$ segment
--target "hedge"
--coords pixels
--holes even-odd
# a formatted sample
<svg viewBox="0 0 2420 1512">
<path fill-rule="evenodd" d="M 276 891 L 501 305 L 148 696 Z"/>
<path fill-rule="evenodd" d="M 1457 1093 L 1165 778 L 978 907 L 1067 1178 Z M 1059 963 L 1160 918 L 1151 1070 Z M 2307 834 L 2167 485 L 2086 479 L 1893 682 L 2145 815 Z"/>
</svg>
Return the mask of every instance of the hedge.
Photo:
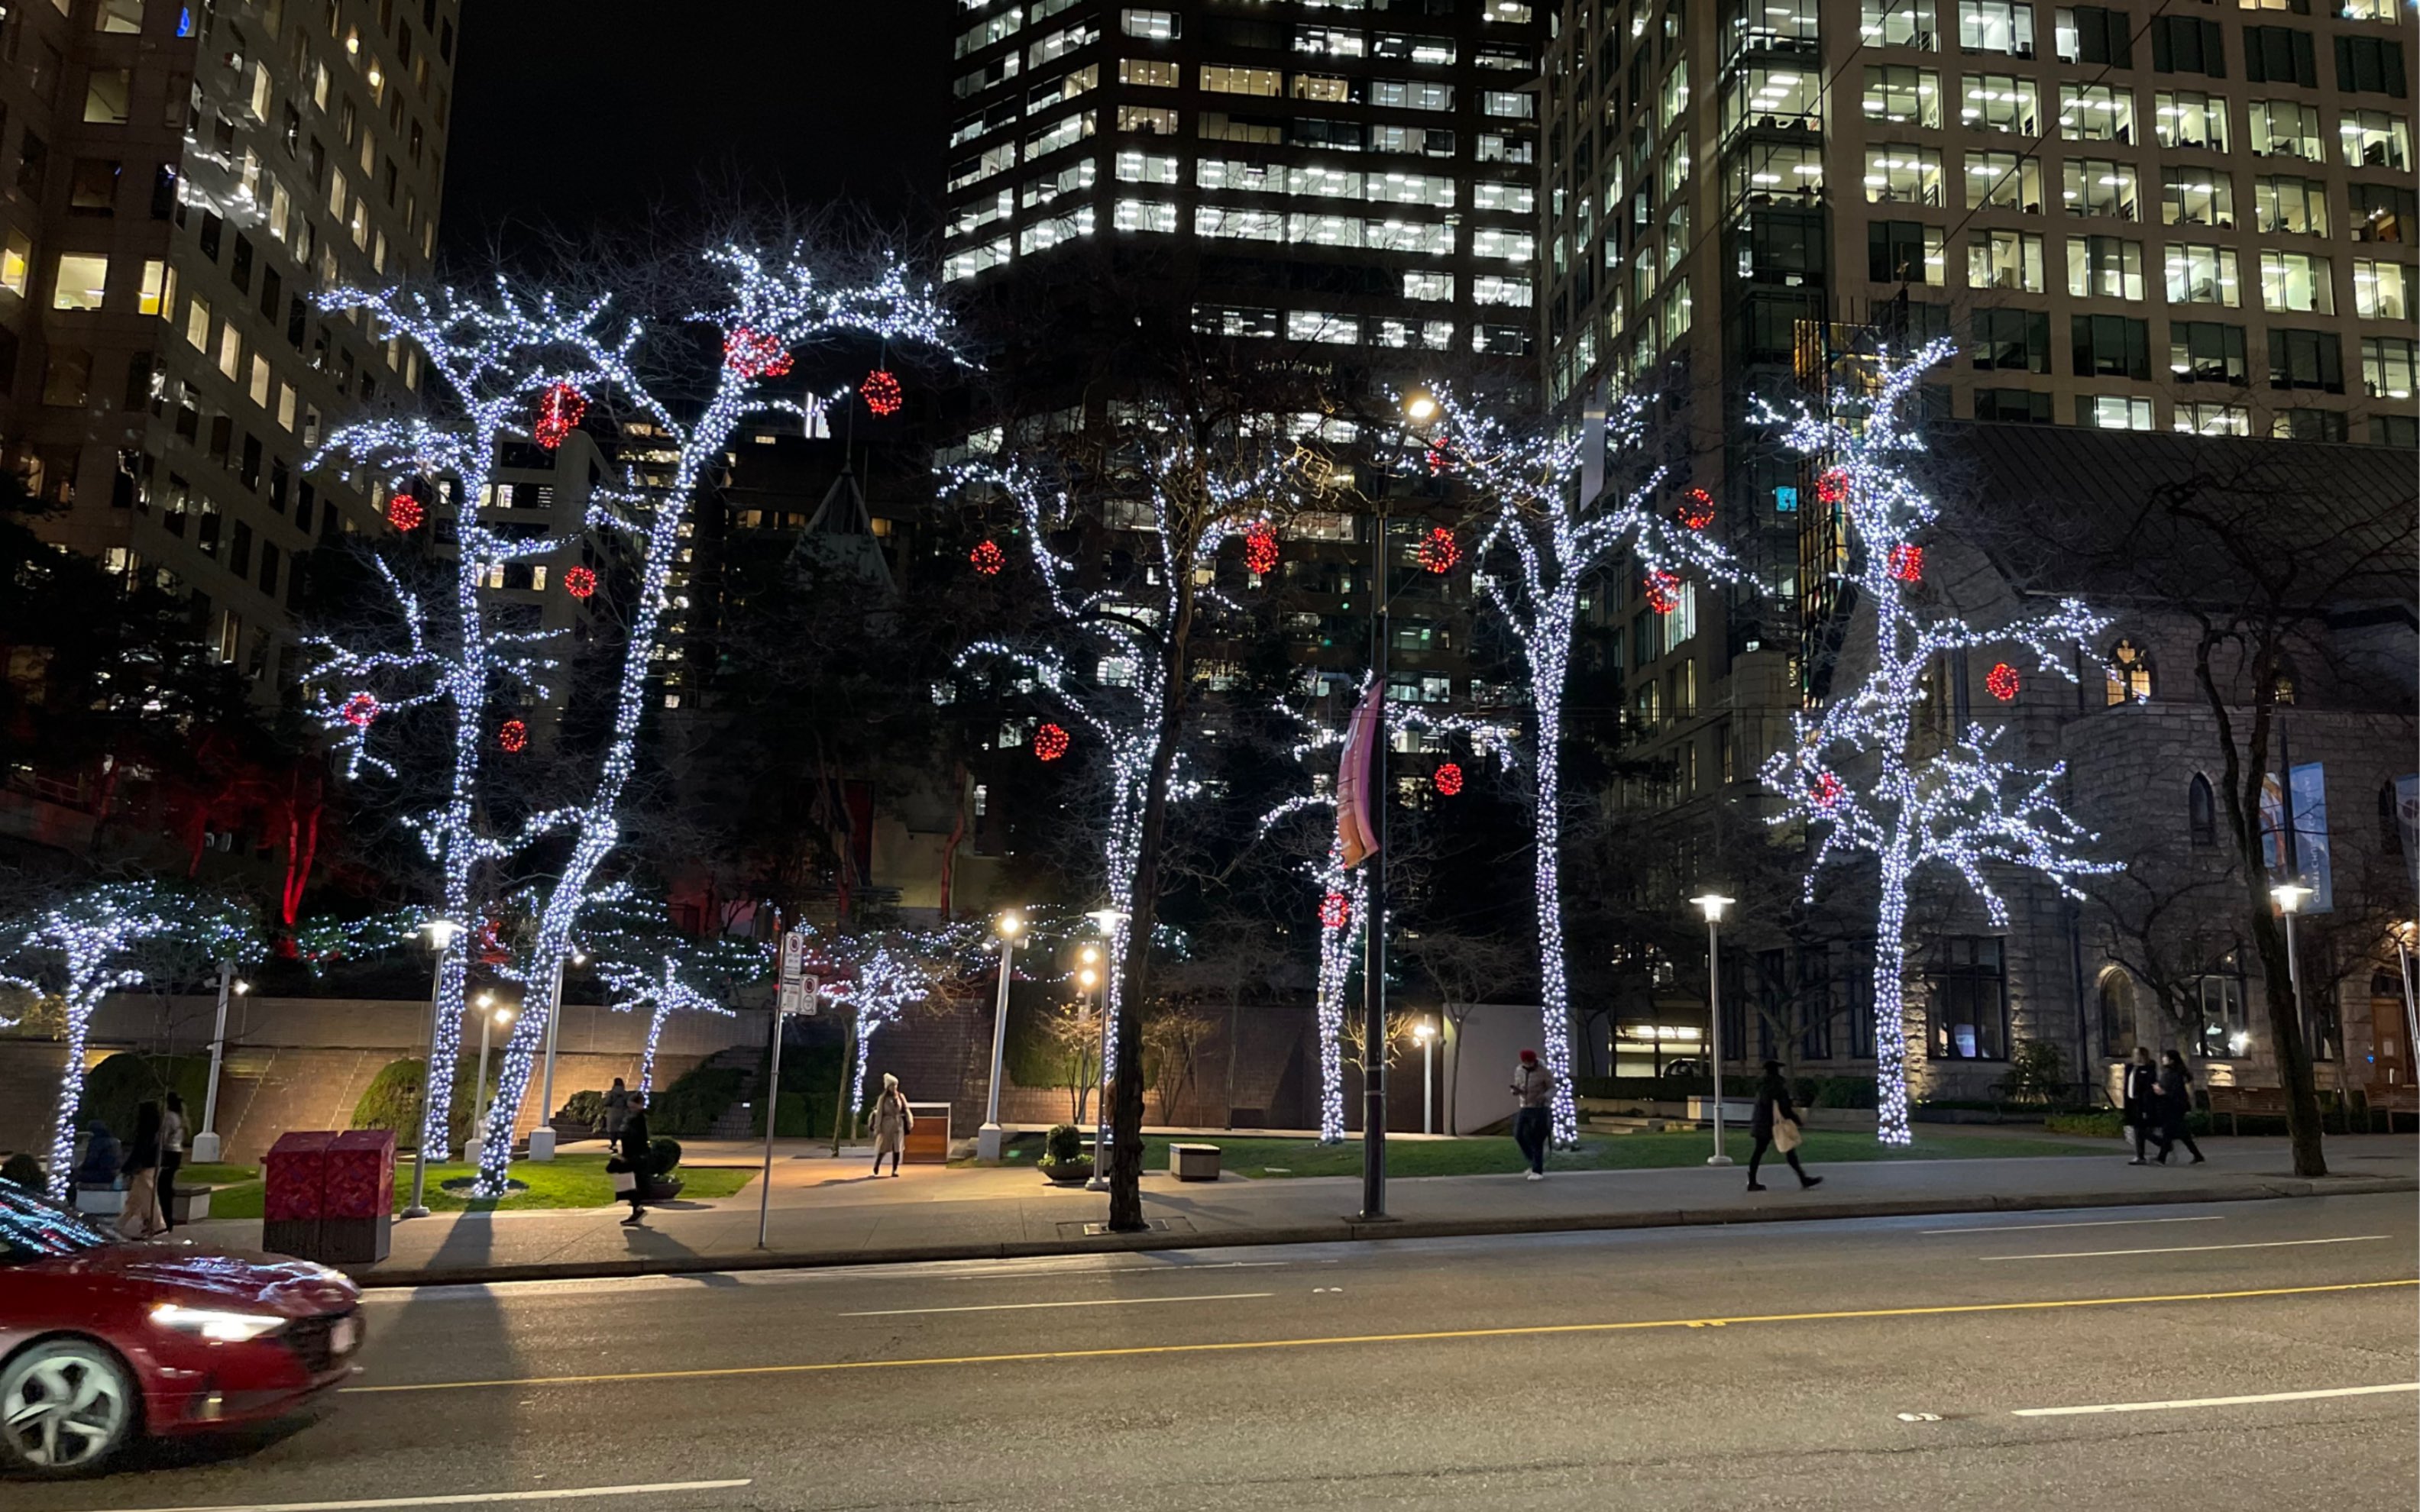
<svg viewBox="0 0 2420 1512">
<path fill-rule="evenodd" d="M 385 1129 L 396 1132 L 398 1148 L 413 1148 L 418 1138 L 421 1092 L 426 1076 L 426 1062 L 418 1057 L 402 1057 L 385 1064 L 373 1077 L 357 1102 L 349 1125 L 356 1129 Z M 476 1057 L 458 1058 L 448 1118 L 448 1149 L 463 1148 L 472 1134 L 473 1090 L 477 1072 Z M 503 1057 L 490 1057 L 487 1087 L 492 1096 L 501 1078 Z"/>
<path fill-rule="evenodd" d="M 139 1103 L 160 1100 L 172 1088 L 184 1100 L 188 1149 L 193 1134 L 199 1132 L 208 1088 L 209 1061 L 208 1056 L 152 1056 L 122 1051 L 106 1057 L 86 1073 L 79 1114 L 79 1124 L 85 1129 L 101 1123 L 122 1141 L 132 1136 Z"/>
</svg>

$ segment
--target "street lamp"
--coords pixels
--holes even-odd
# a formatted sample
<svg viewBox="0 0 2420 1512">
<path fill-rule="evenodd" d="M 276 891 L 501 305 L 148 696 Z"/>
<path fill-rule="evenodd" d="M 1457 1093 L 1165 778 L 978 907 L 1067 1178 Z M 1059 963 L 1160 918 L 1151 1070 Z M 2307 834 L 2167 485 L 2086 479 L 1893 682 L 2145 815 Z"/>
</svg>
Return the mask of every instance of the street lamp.
<svg viewBox="0 0 2420 1512">
<path fill-rule="evenodd" d="M 529 1158 L 534 1161 L 552 1161 L 555 1153 L 555 1134 L 551 1122 L 553 1116 L 552 1087 L 558 1034 L 564 1010 L 563 988 L 566 962 L 558 958 L 552 976 L 552 989 L 549 1003 L 541 1082 L 541 1121 L 530 1136 Z M 583 966 L 588 957 L 575 947 L 568 955 L 568 965 Z"/>
<path fill-rule="evenodd" d="M 1713 1080 L 1712 1123 L 1714 1150 L 1706 1163 L 1712 1166 L 1729 1166 L 1733 1163 L 1725 1150 L 1722 1095 L 1723 1049 L 1721 1040 L 1721 1015 L 1719 1002 L 1719 924 L 1725 908 L 1736 900 L 1709 891 L 1690 901 L 1702 910 L 1707 925 L 1709 977 L 1709 1037 Z"/>
<path fill-rule="evenodd" d="M 1415 424 L 1425 424 L 1435 416 L 1438 409 L 1437 401 L 1431 395 L 1423 392 L 1416 392 L 1405 398 L 1403 407 L 1407 418 Z"/>
<path fill-rule="evenodd" d="M 194 1164 L 215 1163 L 221 1155 L 222 1142 L 214 1127 L 215 1110 L 219 1093 L 230 995 L 240 996 L 248 994 L 251 983 L 234 977 L 232 960 L 221 961 L 215 1021 L 211 1043 L 209 1068 L 200 1131 L 192 1140 L 191 1158 Z"/>
<path fill-rule="evenodd" d="M 2298 1028 L 2303 1026 L 2303 1001 L 2296 940 L 2295 918 L 2304 903 L 2312 893 L 2311 887 L 2294 883 L 2273 885 L 2270 894 L 2284 920 L 2290 989 L 2293 1000 L 2291 1008 Z"/>
<path fill-rule="evenodd" d="M 1086 1184 L 1087 1190 L 1105 1191 L 1109 1189 L 1107 1149 L 1109 1128 L 1108 1106 L 1109 1085 L 1107 1072 L 1113 1029 L 1107 1008 L 1109 987 L 1106 969 L 1102 973 L 1098 1004 L 1103 1036 L 1099 1058 L 1099 1098 L 1096 1111 L 1096 1126 L 1094 1174 Z M 1107 906 L 1086 913 L 1102 937 L 1114 940 L 1116 932 L 1131 916 L 1125 911 Z M 1087 946 L 1089 964 L 1098 956 L 1096 948 Z"/>
<path fill-rule="evenodd" d="M 484 1147 L 485 1121 L 489 1109 L 486 1077 L 490 1047 L 491 1028 L 509 1023 L 514 1015 L 511 1008 L 496 1006 L 492 992 L 482 992 L 476 1000 L 481 1030 L 480 1055 L 474 1089 L 473 1128 L 475 1132 L 465 1147 L 465 1158 L 469 1164 L 481 1165 Z"/>
<path fill-rule="evenodd" d="M 418 1114 L 421 1131 L 416 1142 L 411 1202 L 401 1215 L 405 1218 L 427 1217 L 429 1211 L 424 1201 L 427 1154 L 427 1117 L 430 1075 L 440 1026 L 438 1019 L 445 972 L 445 957 L 463 927 L 451 919 L 438 918 L 424 922 L 419 931 L 427 934 L 437 958 L 432 982 L 428 1048 L 426 1055 Z"/>
<path fill-rule="evenodd" d="M 1437 1026 L 1433 1021 L 1423 1020 L 1415 1026 L 1413 1033 L 1422 1050 L 1423 1093 L 1422 1134 L 1434 1134 L 1433 1103 L 1434 1098 L 1433 1057 L 1435 1042 L 1437 1037 Z"/>
<path fill-rule="evenodd" d="M 1000 1122 L 1001 1087 L 1003 1073 L 1004 1041 L 1016 943 L 1024 927 L 1021 917 L 1013 910 L 1003 913 L 994 926 L 1001 939 L 994 1030 L 985 1119 L 978 1131 L 977 1159 L 984 1164 L 997 1164 L 1002 1155 L 1003 1131 Z"/>
</svg>

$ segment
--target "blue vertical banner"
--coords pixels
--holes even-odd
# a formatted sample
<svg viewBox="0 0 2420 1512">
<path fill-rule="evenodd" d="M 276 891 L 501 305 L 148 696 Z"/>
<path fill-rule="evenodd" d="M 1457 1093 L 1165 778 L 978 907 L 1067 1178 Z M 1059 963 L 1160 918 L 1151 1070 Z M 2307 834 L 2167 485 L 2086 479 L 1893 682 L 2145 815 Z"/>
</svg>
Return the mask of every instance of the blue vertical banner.
<svg viewBox="0 0 2420 1512">
<path fill-rule="evenodd" d="M 2321 914 L 2333 908 L 2333 885 L 2323 764 L 2310 763 L 2291 765 L 2283 780 L 2273 772 L 2264 779 L 2260 803 L 2263 860 L 2273 882 L 2296 881 L 2312 891 L 2302 911 Z"/>
</svg>

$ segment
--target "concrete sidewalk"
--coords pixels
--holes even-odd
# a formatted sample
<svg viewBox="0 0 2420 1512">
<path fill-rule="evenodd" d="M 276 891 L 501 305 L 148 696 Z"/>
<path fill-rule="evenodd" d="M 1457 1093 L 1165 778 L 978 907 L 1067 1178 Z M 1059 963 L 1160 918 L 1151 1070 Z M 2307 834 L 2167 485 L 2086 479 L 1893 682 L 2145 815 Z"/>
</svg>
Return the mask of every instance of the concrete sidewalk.
<svg viewBox="0 0 2420 1512">
<path fill-rule="evenodd" d="M 2330 1139 L 2328 1178 L 2295 1179 L 2283 1139 L 2211 1139 L 2205 1165 L 2131 1167 L 2122 1156 L 1845 1162 L 1818 1168 L 1824 1184 L 1803 1193 L 1782 1167 L 1766 1194 L 1745 1193 L 1742 1170 L 1701 1167 L 1556 1173 L 1541 1183 L 1503 1175 L 1400 1179 L 1389 1184 L 1390 1223 L 1359 1222 L 1357 1177 L 1179 1183 L 1162 1172 L 1145 1175 L 1142 1198 L 1151 1231 L 1125 1236 L 1093 1232 L 1107 1217 L 1107 1195 L 1050 1187 L 1034 1170 L 906 1166 L 901 1178 L 872 1178 L 848 1155 L 836 1161 L 795 1148 L 777 1149 L 767 1247 L 757 1247 L 758 1187 L 716 1201 L 677 1201 L 651 1211 L 644 1227 L 623 1227 L 624 1209 L 444 1214 L 396 1223 L 390 1259 L 354 1272 L 365 1286 L 390 1286 L 997 1257 L 1063 1253 L 2089 1207 L 2420 1190 L 2420 1144 L 2406 1135 Z M 259 1224 L 227 1219 L 190 1225 L 190 1237 L 238 1247 L 258 1247 Z M 691 1143 L 687 1165 L 743 1165 L 741 1147 Z"/>
</svg>

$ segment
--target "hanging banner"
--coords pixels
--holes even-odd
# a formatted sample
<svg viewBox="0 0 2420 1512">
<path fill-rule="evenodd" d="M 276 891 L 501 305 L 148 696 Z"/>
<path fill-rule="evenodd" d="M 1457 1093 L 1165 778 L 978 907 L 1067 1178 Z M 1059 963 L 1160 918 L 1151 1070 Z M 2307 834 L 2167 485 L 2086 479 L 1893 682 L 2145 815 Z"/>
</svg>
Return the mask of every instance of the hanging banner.
<svg viewBox="0 0 2420 1512">
<path fill-rule="evenodd" d="M 2407 863 L 2409 881 L 2415 893 L 2420 893 L 2420 773 L 2397 778 L 2395 784 L 2397 825 Z"/>
<path fill-rule="evenodd" d="M 1338 831 L 1343 867 L 1354 868 L 1377 852 L 1380 844 L 1375 821 L 1377 795 L 1371 789 L 1383 720 L 1384 688 L 1374 683 L 1365 693 L 1354 711 L 1343 745 L 1338 779 Z"/>
<path fill-rule="evenodd" d="M 2282 782 L 2275 773 L 2264 778 L 2260 804 L 2263 859 L 2273 881 L 2294 880 L 2312 890 L 2302 911 L 2325 914 L 2333 909 L 2333 884 L 2323 764 L 2310 763 L 2292 765 Z"/>
</svg>

